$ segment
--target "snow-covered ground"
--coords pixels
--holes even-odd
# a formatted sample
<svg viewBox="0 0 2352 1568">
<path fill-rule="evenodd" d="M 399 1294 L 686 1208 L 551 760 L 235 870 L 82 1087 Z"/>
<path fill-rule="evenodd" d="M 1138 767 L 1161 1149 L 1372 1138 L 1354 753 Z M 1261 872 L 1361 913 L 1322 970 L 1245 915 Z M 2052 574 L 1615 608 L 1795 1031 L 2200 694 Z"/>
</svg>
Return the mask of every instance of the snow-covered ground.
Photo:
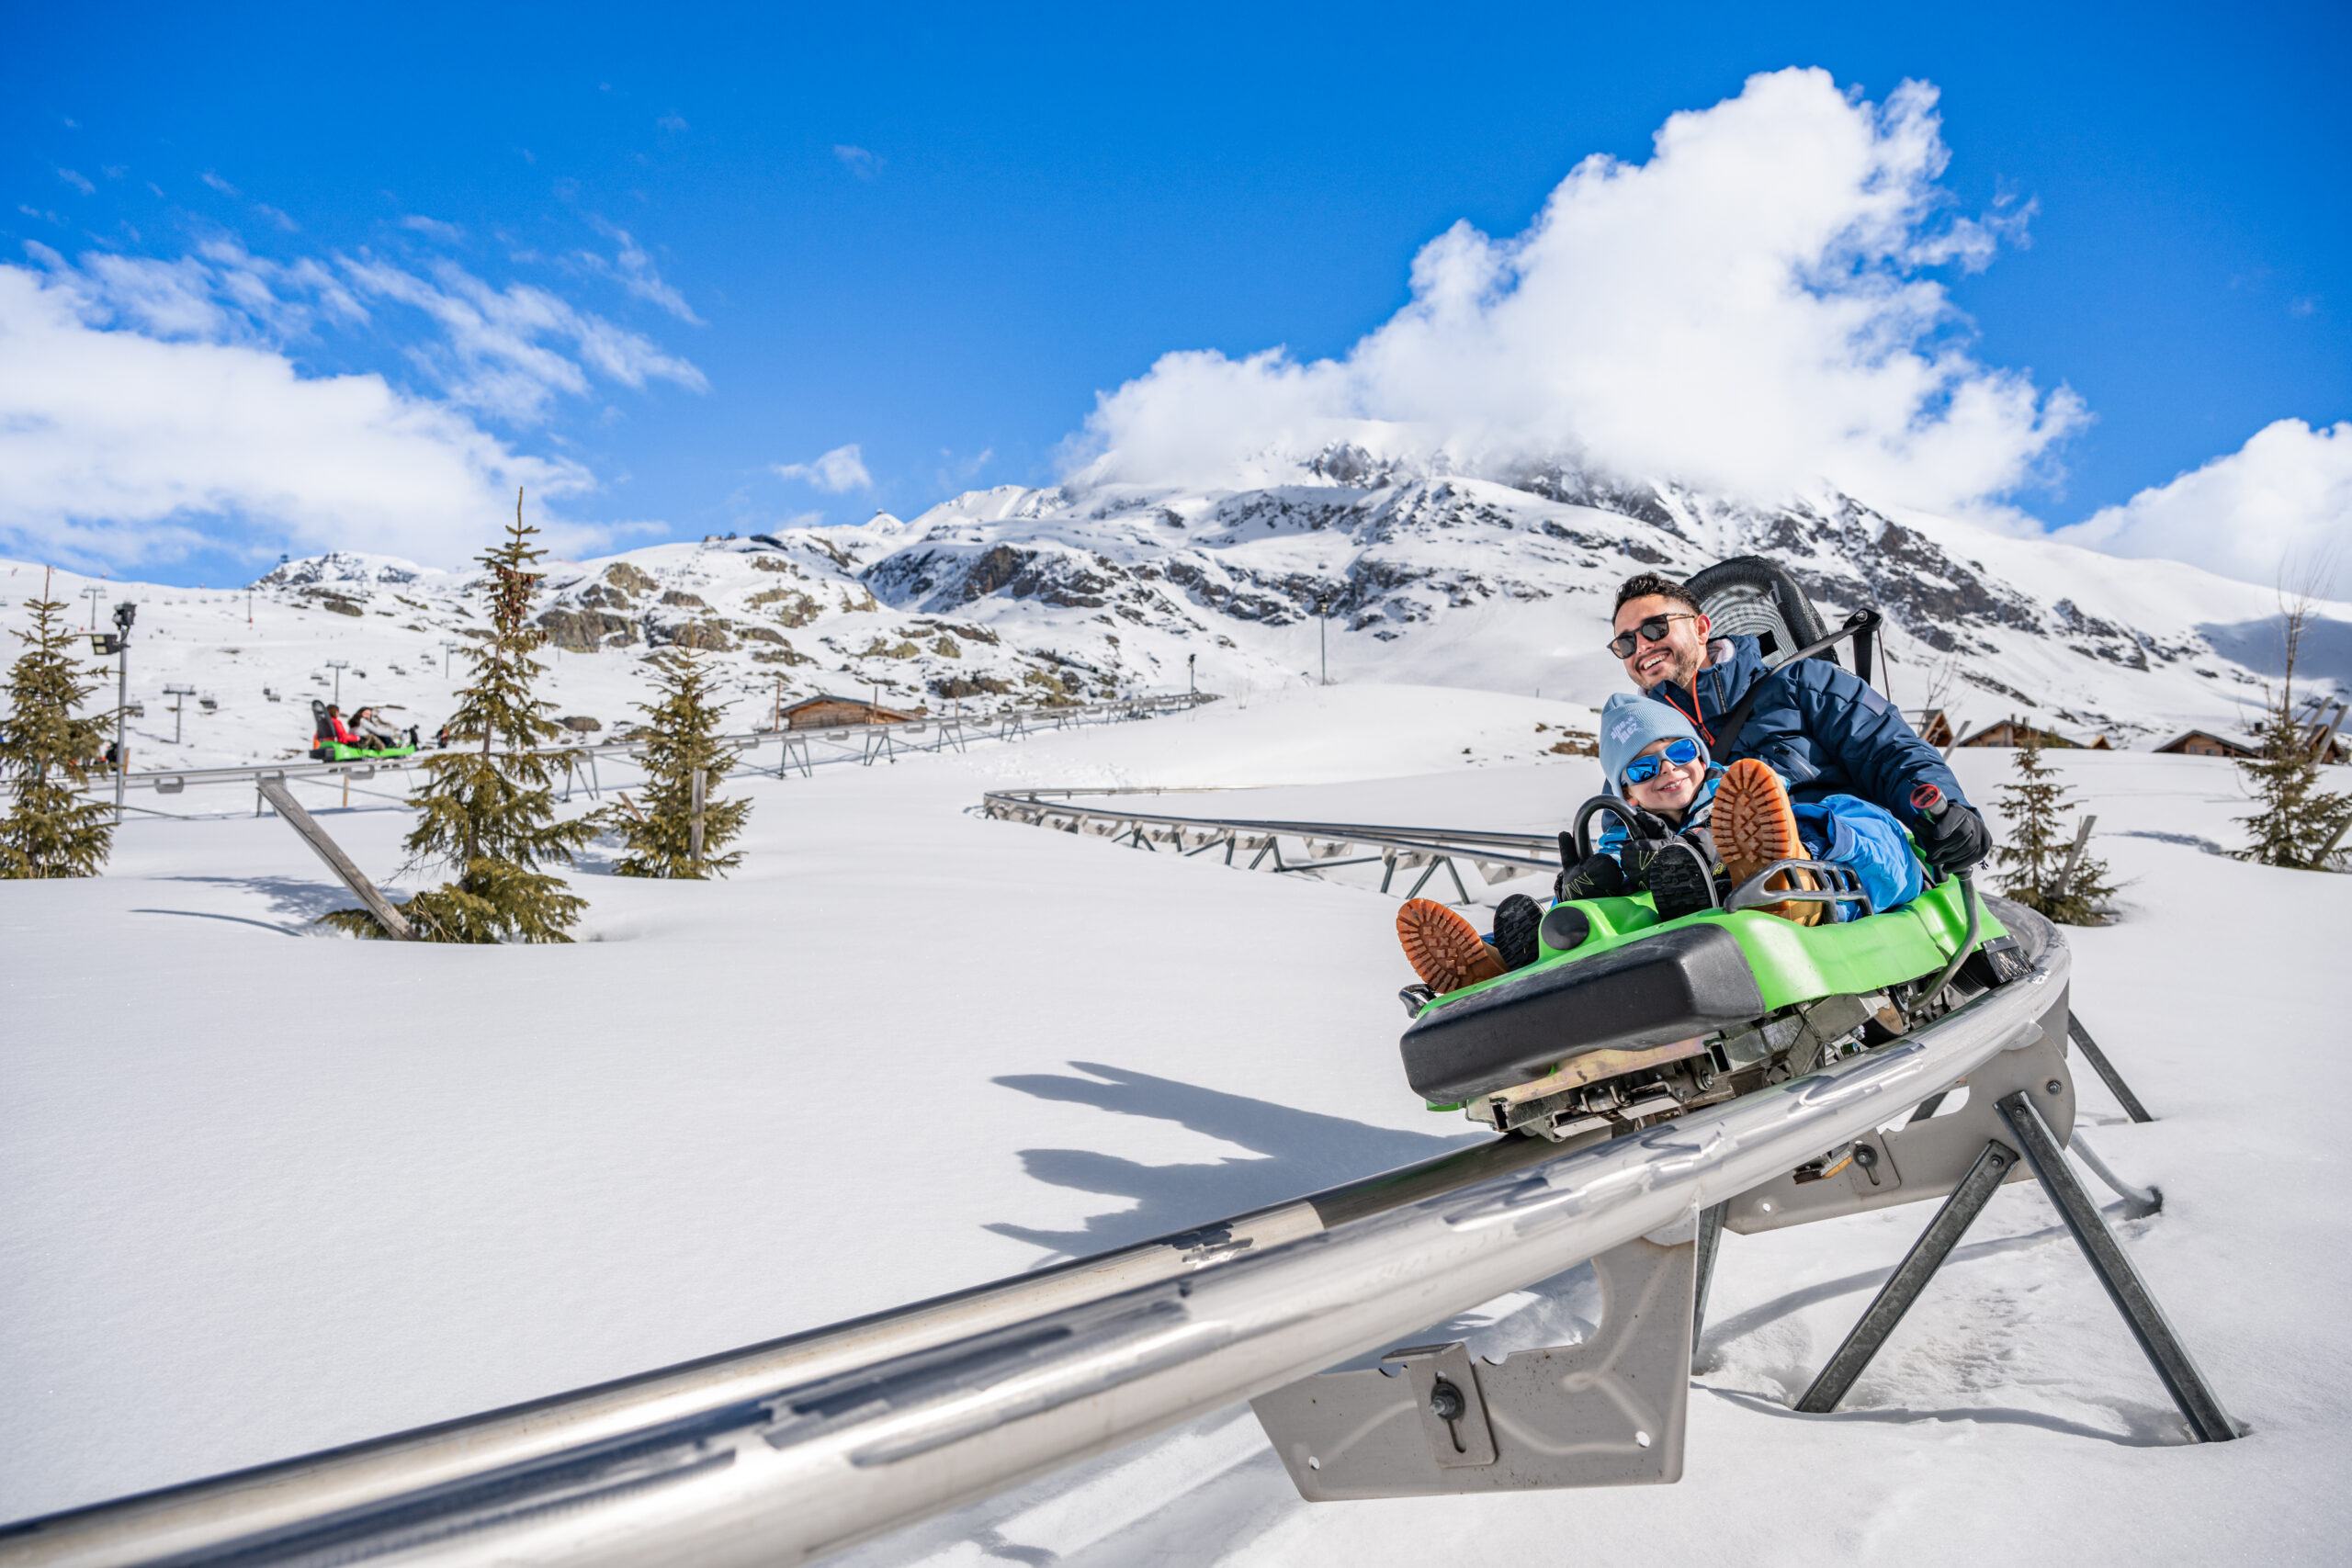
<svg viewBox="0 0 2352 1568">
<path fill-rule="evenodd" d="M 756 802 L 741 873 L 711 886 L 634 882 L 583 863 L 584 941 L 562 948 L 392 946 L 316 935 L 308 920 L 349 900 L 277 819 L 133 820 L 103 879 L 0 886 L 0 1518 L 39 1513 L 510 1403 L 772 1337 L 1232 1213 L 1435 1153 L 1471 1130 L 1422 1109 L 1396 1071 L 1395 902 L 1364 886 L 1243 871 L 978 818 L 982 790 L 1023 784 L 1190 785 L 1159 810 L 1548 829 L 1597 783 L 1589 760 L 1545 757 L 1537 724 L 1589 726 L 1589 708 L 1456 689 L 1353 686 L 1261 694 L 1177 717 L 741 785 Z M 2120 1231 L 2250 1439 L 2198 1448 L 2038 1192 L 2007 1189 L 1838 1416 L 1801 1418 L 1786 1409 L 1929 1214 L 1925 1205 L 1724 1243 L 1693 1399 L 1686 1480 L 1675 1488 L 1316 1506 L 1300 1504 L 1242 1409 L 862 1550 L 859 1562 L 1413 1562 L 1492 1551 L 1579 1562 L 1943 1562 L 2023 1551 L 2084 1561 L 2343 1562 L 2341 1489 L 2352 1468 L 2352 1372 L 2337 1332 L 2351 1288 L 2343 963 L 2352 949 L 2352 879 L 2268 871 L 2217 857 L 2244 806 L 2227 764 L 2138 753 L 2066 753 L 2058 764 L 2101 818 L 2095 845 L 2129 885 L 2119 926 L 2074 933 L 2079 1010 L 2162 1121 L 2131 1127 L 2087 1080 L 2092 1141 L 2124 1174 L 2165 1188 L 2165 1212 Z M 389 880 L 406 813 L 335 809 L 307 785 L 345 848 Z M 1575 1275 L 1498 1304 L 1497 1317 L 1564 1322 L 1582 1299 Z M 2010 754 L 1976 750 L 1956 762 L 1981 801 Z"/>
</svg>

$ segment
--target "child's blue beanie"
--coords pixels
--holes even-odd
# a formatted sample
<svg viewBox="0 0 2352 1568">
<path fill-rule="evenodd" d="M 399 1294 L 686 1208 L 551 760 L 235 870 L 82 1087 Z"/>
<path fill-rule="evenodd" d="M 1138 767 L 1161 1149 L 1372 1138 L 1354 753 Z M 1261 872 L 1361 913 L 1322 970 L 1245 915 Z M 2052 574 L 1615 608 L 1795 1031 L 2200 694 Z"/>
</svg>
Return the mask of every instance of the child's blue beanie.
<svg viewBox="0 0 2352 1568">
<path fill-rule="evenodd" d="M 1605 784 L 1610 793 L 1623 795 L 1622 771 L 1648 746 L 1660 739 L 1687 738 L 1698 745 L 1702 761 L 1708 757 L 1708 748 L 1687 717 L 1675 706 L 1646 696 L 1620 692 L 1610 696 L 1600 713 L 1599 747 Z"/>
</svg>

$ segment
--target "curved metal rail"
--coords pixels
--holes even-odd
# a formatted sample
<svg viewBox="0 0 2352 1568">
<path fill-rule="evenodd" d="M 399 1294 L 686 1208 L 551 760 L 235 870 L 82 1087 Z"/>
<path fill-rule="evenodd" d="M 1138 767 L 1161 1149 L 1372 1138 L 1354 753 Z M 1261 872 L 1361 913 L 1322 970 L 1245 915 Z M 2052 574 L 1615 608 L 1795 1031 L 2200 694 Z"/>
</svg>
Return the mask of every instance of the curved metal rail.
<svg viewBox="0 0 2352 1568">
<path fill-rule="evenodd" d="M 882 761 L 897 750 L 934 750 L 978 740 L 1012 739 L 1042 730 L 1153 716 L 1217 700 L 1206 693 L 1127 698 L 1055 708 L 1015 708 L 991 714 L 931 716 L 892 723 L 741 731 L 717 737 L 719 743 L 743 749 L 747 755 L 737 773 L 783 773 L 838 762 Z M 175 795 L 189 785 L 311 779 L 369 779 L 381 771 L 410 771 L 439 752 L 420 750 L 407 755 L 353 759 L 338 761 L 295 761 L 219 768 L 147 770 L 123 774 L 125 786 Z M 536 754 L 587 759 L 633 756 L 644 750 L 642 739 L 532 749 Z M 780 745 L 783 749 L 773 769 L 750 761 L 749 754 L 763 745 Z M 113 773 L 93 773 L 86 789 L 96 792 L 113 788 Z M 816 757 L 807 748 L 811 740 L 844 749 L 841 755 Z"/>
<path fill-rule="evenodd" d="M 2053 930 L 2020 911 L 2018 934 L 2035 948 L 2030 976 L 1973 999 L 1915 1034 L 1815 1074 L 1617 1140 L 1577 1146 L 1509 1140 L 1158 1242 L 752 1349 L 491 1415 L 11 1527 L 0 1534 L 0 1563 L 96 1565 L 143 1562 L 324 1563 L 390 1554 L 438 1563 L 743 1564 L 807 1562 L 1306 1376 L 1691 1216 L 1885 1123 L 1995 1057 L 2064 1033 L 2069 953 Z"/>
<path fill-rule="evenodd" d="M 1441 868 L 1451 873 L 1462 904 L 1473 902 L 1455 862 L 1467 861 L 1489 883 L 1532 872 L 1558 869 L 1558 840 L 1547 835 L 1387 825 L 1178 816 L 1073 804 L 1074 796 L 1137 793 L 1114 790 L 1025 789 L 986 793 L 980 808 L 985 817 L 1107 838 L 1146 850 L 1168 849 L 1189 857 L 1223 848 L 1225 863 L 1232 865 L 1236 852 L 1255 852 L 1248 866 L 1254 870 L 1271 856 L 1275 873 L 1315 873 L 1349 865 L 1380 863 L 1385 867 L 1380 888 L 1385 893 L 1398 870 L 1422 869 L 1406 897 L 1417 897 Z M 1279 841 L 1285 837 L 1300 840 L 1302 860 L 1285 862 Z M 1360 845 L 1379 852 L 1350 858 L 1348 850 Z"/>
</svg>

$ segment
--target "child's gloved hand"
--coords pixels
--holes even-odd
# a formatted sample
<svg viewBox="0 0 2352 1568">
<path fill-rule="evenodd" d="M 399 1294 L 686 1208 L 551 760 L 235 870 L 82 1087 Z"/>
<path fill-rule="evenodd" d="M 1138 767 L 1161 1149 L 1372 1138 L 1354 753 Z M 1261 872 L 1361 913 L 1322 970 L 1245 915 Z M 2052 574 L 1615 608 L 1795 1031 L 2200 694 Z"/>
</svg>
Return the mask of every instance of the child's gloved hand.
<svg viewBox="0 0 2352 1568">
<path fill-rule="evenodd" d="M 1564 868 L 1555 879 L 1555 901 L 1564 901 L 1624 896 L 1628 886 L 1625 872 L 1614 855 L 1597 852 L 1573 867 Z"/>
</svg>

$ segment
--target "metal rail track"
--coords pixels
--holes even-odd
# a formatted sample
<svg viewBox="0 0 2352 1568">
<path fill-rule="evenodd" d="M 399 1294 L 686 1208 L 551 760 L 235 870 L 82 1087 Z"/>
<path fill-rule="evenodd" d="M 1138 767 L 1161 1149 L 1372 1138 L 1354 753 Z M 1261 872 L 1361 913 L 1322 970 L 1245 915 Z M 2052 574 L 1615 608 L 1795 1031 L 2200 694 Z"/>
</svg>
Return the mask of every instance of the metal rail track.
<svg viewBox="0 0 2352 1568">
<path fill-rule="evenodd" d="M 1223 847 L 1225 864 L 1233 864 L 1236 852 L 1251 852 L 1250 870 L 1271 858 L 1275 873 L 1320 872 L 1349 865 L 1382 863 L 1381 891 L 1388 892 L 1398 870 L 1421 870 L 1406 897 L 1416 897 L 1441 869 L 1450 872 L 1461 904 L 1473 902 L 1456 863 L 1466 859 L 1487 884 L 1559 867 L 1557 838 L 1547 835 L 1404 826 L 1176 816 L 1074 804 L 1074 796 L 1132 793 L 1066 789 L 1029 789 L 989 793 L 982 798 L 983 816 L 1109 839 L 1146 850 L 1167 850 L 1191 857 Z M 1300 840 L 1300 859 L 1286 862 L 1280 843 L 1284 837 Z M 1347 852 L 1361 845 L 1376 852 L 1351 858 Z"/>
<path fill-rule="evenodd" d="M 0 1529 L 0 1564 L 323 1563 L 390 1556 L 439 1564 L 741 1564 L 805 1562 L 1304 1377 L 1692 1216 L 1883 1124 L 2007 1051 L 2064 1040 L 2071 955 L 2054 930 L 2024 911 L 2003 911 L 2033 963 L 2029 977 L 1975 998 L 1912 1035 L 1804 1077 L 1611 1141 L 1563 1145 L 1509 1139 L 1169 1238 L 809 1334 L 500 1412 Z"/>
<path fill-rule="evenodd" d="M 1123 699 L 1057 708 L 1013 709 L 992 715 L 933 716 L 885 724 L 734 732 L 718 737 L 722 743 L 744 749 L 748 758 L 736 773 L 785 774 L 796 769 L 806 775 L 818 766 L 854 761 L 870 765 L 902 751 L 934 751 L 979 740 L 1013 739 L 1046 730 L 1154 716 L 1216 700 L 1206 693 Z M 410 772 L 438 753 L 421 750 L 405 756 L 354 759 L 341 761 L 286 761 L 222 768 L 152 770 L 124 774 L 125 787 L 149 789 L 164 795 L 180 794 L 191 784 L 246 784 L 257 787 L 261 780 L 365 781 L 384 771 Z M 632 758 L 643 750 L 643 740 L 616 741 L 532 749 L 536 755 L 571 754 L 586 765 L 583 784 L 594 794 L 602 788 L 592 769 L 597 758 Z M 775 766 L 761 766 L 748 755 L 769 744 L 779 747 Z M 85 790 L 100 794 L 114 788 L 113 773 L 93 774 Z M 832 754 L 816 755 L 811 743 L 833 748 Z"/>
</svg>

